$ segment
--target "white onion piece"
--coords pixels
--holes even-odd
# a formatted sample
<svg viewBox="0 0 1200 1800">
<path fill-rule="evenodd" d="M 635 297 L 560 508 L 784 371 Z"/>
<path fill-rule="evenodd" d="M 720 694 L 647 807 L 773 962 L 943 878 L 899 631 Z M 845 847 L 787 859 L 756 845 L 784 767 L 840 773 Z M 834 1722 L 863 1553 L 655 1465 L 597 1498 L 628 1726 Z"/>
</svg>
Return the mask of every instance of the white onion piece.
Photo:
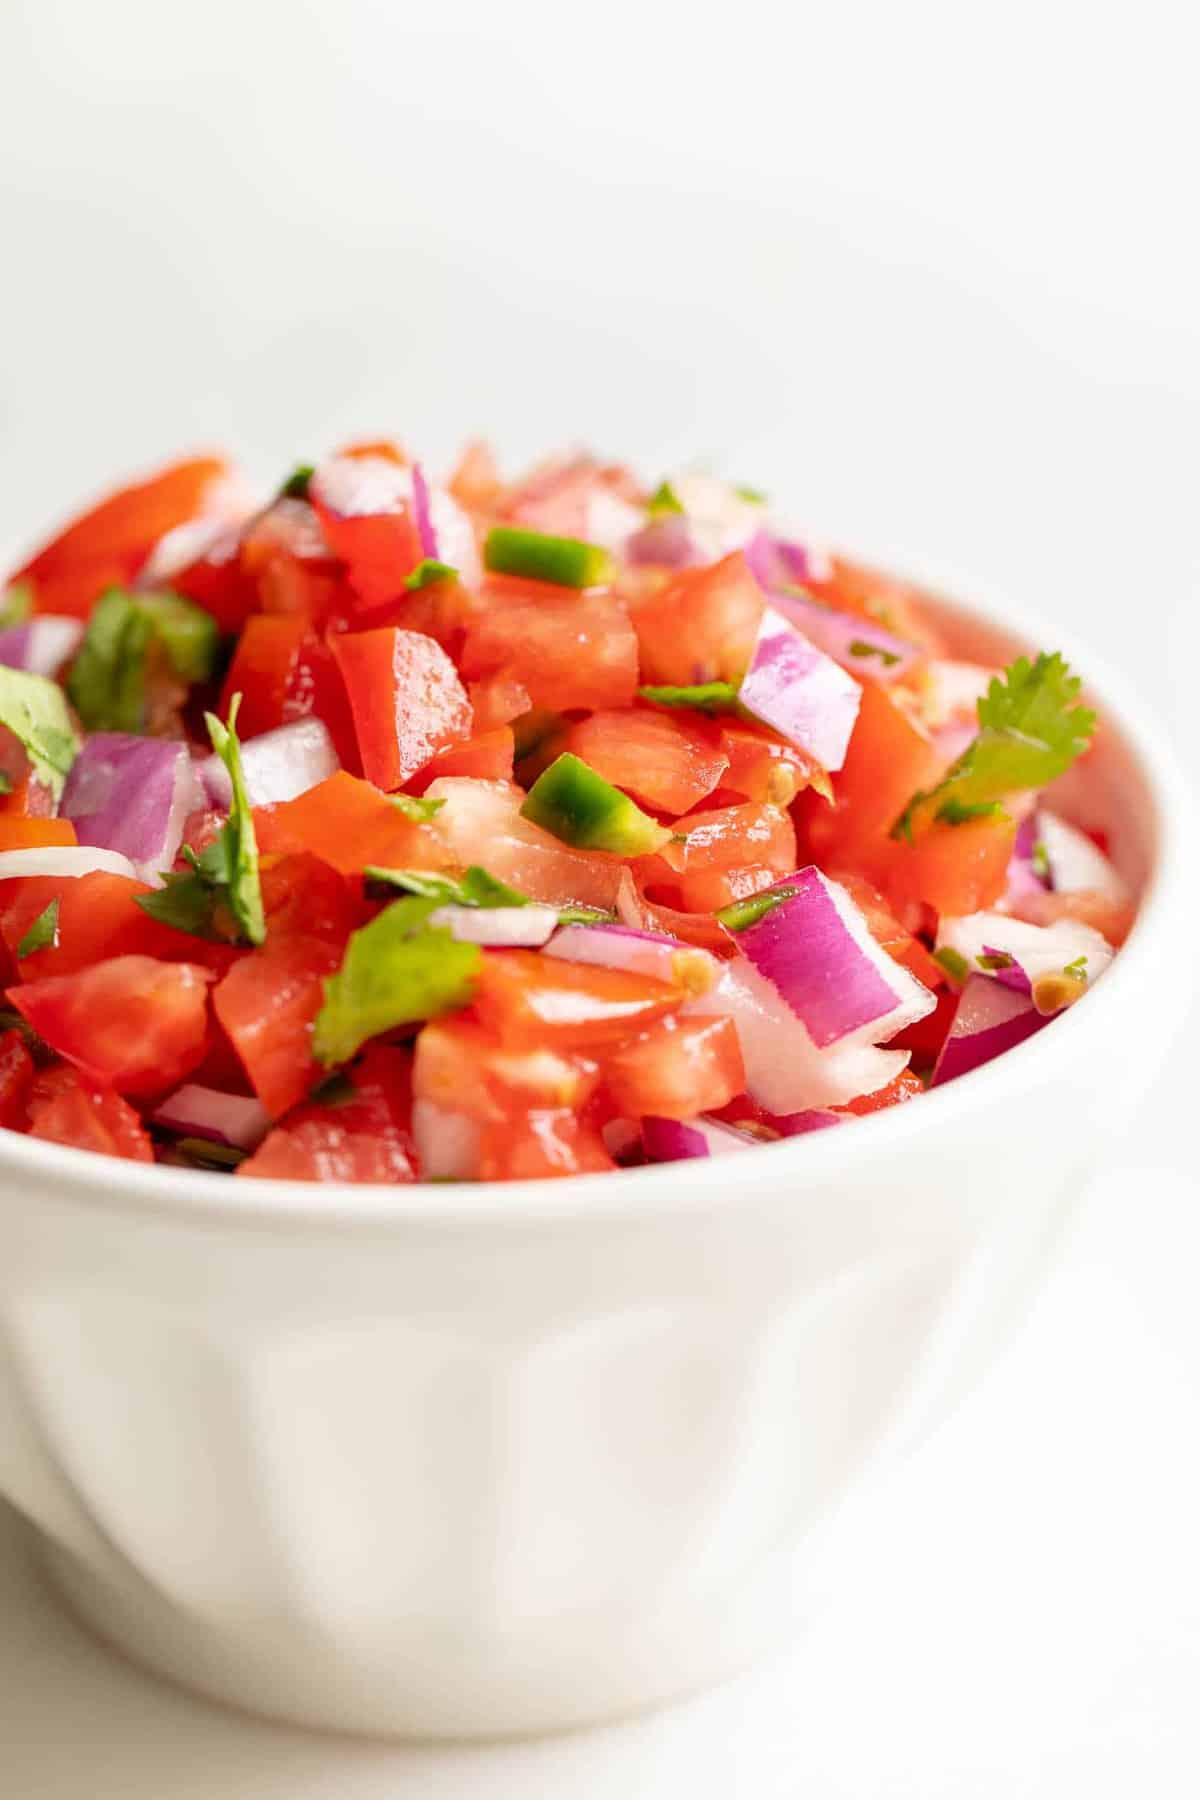
<svg viewBox="0 0 1200 1800">
<path fill-rule="evenodd" d="M 242 746 L 242 767 L 251 806 L 284 802 L 308 791 L 338 770 L 341 765 L 326 725 L 317 716 L 308 716 L 243 741 Z M 213 754 L 201 760 L 196 772 L 211 803 L 227 811 L 231 798 L 230 776 L 221 758 Z"/>
<path fill-rule="evenodd" d="M 747 545 L 764 524 L 767 516 L 763 506 L 742 496 L 727 482 L 707 474 L 680 474 L 669 477 L 669 486 L 683 508 L 694 540 L 704 561 L 713 561 Z"/>
<path fill-rule="evenodd" d="M 428 923 L 433 927 L 448 930 L 457 941 L 492 947 L 543 947 L 558 925 L 558 910 L 552 907 L 536 904 L 520 906 L 485 908 L 449 904 L 438 908 L 430 915 Z"/>
<path fill-rule="evenodd" d="M 938 948 L 948 948 L 964 959 L 972 971 L 990 975 L 1002 985 L 1019 988 L 1039 981 L 1042 977 L 1061 973 L 1066 967 L 1084 959 L 1081 972 L 1089 986 L 1105 971 L 1113 959 L 1113 950 L 1099 932 L 1089 926 L 1067 918 L 1042 927 L 996 912 L 984 912 L 939 920 Z M 996 952 L 1011 958 L 1017 968 L 988 968 L 981 958 L 990 960 Z"/>
<path fill-rule="evenodd" d="M 0 852 L 0 881 L 13 878 L 35 876 L 64 877 L 81 877 L 94 871 L 123 875 L 136 880 L 137 872 L 129 858 L 117 852 L 92 846 L 51 846 Z"/>
<path fill-rule="evenodd" d="M 779 885 L 795 891 L 738 934 L 738 949 L 780 993 L 819 1049 L 835 1045 L 847 1048 L 881 1043 L 931 1013 L 937 998 L 877 944 L 862 913 L 842 886 L 810 865 Z"/>
<path fill-rule="evenodd" d="M 415 1098 L 412 1109 L 412 1128 L 420 1178 L 424 1180 L 472 1180 L 478 1175 L 480 1148 L 480 1128 L 476 1120 L 423 1098 Z"/>
<path fill-rule="evenodd" d="M 686 1003 L 683 1011 L 699 1014 L 723 1013 L 735 1020 L 751 1097 L 770 1113 L 784 1115 L 840 1105 L 889 1085 L 908 1065 L 909 1053 L 859 1045 L 818 1048 L 779 992 L 745 957 L 739 956 L 724 964 L 718 984 L 701 998 Z"/>
<path fill-rule="evenodd" d="M 1086 834 L 1049 811 L 1041 810 L 1037 819 L 1037 837 L 1044 848 L 1053 890 L 1059 892 L 1094 891 L 1117 903 L 1126 904 L 1131 897 L 1129 889 L 1110 861 Z"/>
<path fill-rule="evenodd" d="M 644 512 L 607 488 L 599 487 L 589 495 L 585 505 L 585 539 L 614 553 L 623 554 L 628 540 L 641 531 L 646 521 Z"/>
<path fill-rule="evenodd" d="M 692 994 L 703 994 L 714 986 L 720 974 L 719 960 L 705 950 L 682 944 L 664 934 L 653 933 L 623 925 L 601 923 L 593 926 L 568 925 L 559 930 L 545 947 L 545 954 L 576 963 L 622 969 L 686 987 Z"/>
<path fill-rule="evenodd" d="M 270 1115 L 257 1099 L 229 1094 L 197 1084 L 187 1083 L 163 1100 L 151 1116 L 154 1123 L 185 1136 L 200 1137 L 241 1149 L 252 1150 L 262 1141 L 270 1127 Z"/>
<path fill-rule="evenodd" d="M 75 651 L 82 639 L 85 627 L 82 620 L 68 616 L 42 614 L 0 633 L 0 663 L 32 673 L 48 677 L 54 677 L 62 665 Z"/>
</svg>

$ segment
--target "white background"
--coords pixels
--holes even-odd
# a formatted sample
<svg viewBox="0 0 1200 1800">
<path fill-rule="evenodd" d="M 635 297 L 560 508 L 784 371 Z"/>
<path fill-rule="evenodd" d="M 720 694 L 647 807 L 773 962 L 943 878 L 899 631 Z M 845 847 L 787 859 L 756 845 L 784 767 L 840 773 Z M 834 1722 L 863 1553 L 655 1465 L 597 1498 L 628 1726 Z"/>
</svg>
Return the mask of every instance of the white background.
<svg viewBox="0 0 1200 1800">
<path fill-rule="evenodd" d="M 436 463 L 481 429 L 514 461 L 573 438 L 637 459 L 648 475 L 692 457 L 767 488 L 817 531 L 883 558 L 1056 616 L 1135 676 L 1196 768 L 1200 369 L 1196 56 L 1183 5 L 947 4 L 698 7 L 337 0 L 0 0 L 0 543 L 30 541 L 80 497 L 180 449 L 229 444 L 265 479 L 343 436 L 392 431 Z M 362 1800 L 553 1795 L 690 1798 L 1188 1796 L 1200 1789 L 1200 1478 L 1194 1458 L 1200 1355 L 1192 1049 L 1185 1044 L 1138 1135 L 1098 1189 L 1029 1328 L 972 1406 L 884 1496 L 848 1515 L 830 1547 L 823 1604 L 795 1654 L 703 1701 L 613 1731 L 534 1747 L 451 1753 L 339 1745 L 228 1720 L 118 1668 L 75 1636 L 32 1587 L 10 1528 L 0 1529 L 0 1794 L 22 1800 Z"/>
</svg>

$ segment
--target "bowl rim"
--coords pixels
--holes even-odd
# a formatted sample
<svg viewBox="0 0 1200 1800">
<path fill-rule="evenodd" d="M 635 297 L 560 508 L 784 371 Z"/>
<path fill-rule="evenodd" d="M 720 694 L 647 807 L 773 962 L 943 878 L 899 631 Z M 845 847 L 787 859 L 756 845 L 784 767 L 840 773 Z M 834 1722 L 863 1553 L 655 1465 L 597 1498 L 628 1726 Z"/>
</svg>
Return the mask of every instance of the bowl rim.
<svg viewBox="0 0 1200 1800">
<path fill-rule="evenodd" d="M 771 1191 L 800 1175 L 814 1183 L 881 1156 L 919 1132 L 937 1133 L 965 1114 L 1004 1104 L 1016 1089 L 1026 1090 L 1055 1059 L 1071 1059 L 1082 1033 L 1104 1033 L 1119 995 L 1134 988 L 1166 946 L 1173 916 L 1181 910 L 1195 851 L 1193 801 L 1181 764 L 1154 715 L 1126 681 L 1074 634 L 1049 628 L 1037 612 L 960 597 L 940 583 L 919 583 L 939 608 L 962 620 L 1010 635 L 1031 647 L 1056 642 L 1074 668 L 1084 671 L 1085 688 L 1121 733 L 1154 806 L 1155 853 L 1135 924 L 1097 991 L 1058 1020 L 1053 1032 L 1040 1033 L 967 1075 L 921 1096 L 919 1104 L 894 1107 L 857 1119 L 854 1130 L 822 1132 L 754 1146 L 749 1163 L 738 1160 L 736 1182 L 725 1158 L 715 1157 L 535 1181 L 385 1184 L 309 1183 L 278 1178 L 236 1183 L 227 1174 L 119 1160 L 0 1129 L 0 1185 L 34 1182 L 108 1214 L 150 1215 L 185 1228 L 202 1221 L 255 1231 L 329 1227 L 344 1230 L 456 1232 L 481 1226 L 508 1234 L 530 1226 L 600 1226 L 636 1216 L 746 1208 L 752 1186 Z"/>
</svg>

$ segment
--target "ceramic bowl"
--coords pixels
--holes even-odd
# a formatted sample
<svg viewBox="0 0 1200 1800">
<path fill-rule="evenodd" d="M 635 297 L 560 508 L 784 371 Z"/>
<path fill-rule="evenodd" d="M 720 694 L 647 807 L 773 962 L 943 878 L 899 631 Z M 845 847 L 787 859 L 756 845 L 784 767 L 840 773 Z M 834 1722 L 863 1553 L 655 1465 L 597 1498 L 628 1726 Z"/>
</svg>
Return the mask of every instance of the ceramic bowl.
<svg viewBox="0 0 1200 1800">
<path fill-rule="evenodd" d="M 568 1727 L 667 1699 L 736 1669 L 791 1627 L 785 1573 L 830 1507 L 935 1421 L 970 1387 L 1027 1301 L 1060 1223 L 1165 1054 L 1178 987 L 1170 972 L 1185 931 L 1187 797 L 1152 724 L 1086 652 L 1066 647 L 1104 714 L 1099 744 L 1059 802 L 1079 822 L 1105 826 L 1116 862 L 1142 895 L 1139 924 L 1103 982 L 1052 1027 L 994 1063 L 905 1107 L 741 1156 L 535 1184 L 354 1188 L 256 1182 L 108 1160 L 0 1131 L 0 1490 L 32 1521 L 53 1579 L 82 1619 L 138 1660 L 216 1699 L 307 1725 L 373 1733 L 467 1737 Z M 992 658 L 1061 636 L 1032 625 L 999 631 L 962 607 L 941 609 L 958 652 Z"/>
</svg>

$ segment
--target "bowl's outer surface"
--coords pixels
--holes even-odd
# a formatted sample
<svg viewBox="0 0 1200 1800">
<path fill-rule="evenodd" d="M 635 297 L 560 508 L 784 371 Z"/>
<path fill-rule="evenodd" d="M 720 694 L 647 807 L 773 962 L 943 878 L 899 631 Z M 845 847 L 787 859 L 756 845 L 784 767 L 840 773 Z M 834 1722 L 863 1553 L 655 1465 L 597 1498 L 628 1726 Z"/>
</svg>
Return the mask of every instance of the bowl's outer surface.
<svg viewBox="0 0 1200 1800">
<path fill-rule="evenodd" d="M 1141 923 L 1097 993 L 1011 1056 L 904 1109 L 734 1160 L 506 1189 L 331 1190 L 230 1182 L 97 1160 L 0 1133 L 0 1490 L 36 1523 L 55 1576 L 83 1617 L 139 1658 L 220 1699 L 304 1723 L 383 1733 L 470 1736 L 560 1727 L 628 1710 L 701 1684 L 744 1662 L 788 1623 L 785 1576 L 804 1534 L 848 1485 L 936 1418 L 975 1378 L 1029 1291 L 1065 1211 L 1168 1043 L 1171 952 L 1185 892 L 1177 776 L 1133 711 L 1122 705 L 1070 806 L 1113 830 L 1117 858 L 1149 892 Z M 989 634 L 959 619 L 960 642 L 976 650 Z"/>
</svg>

